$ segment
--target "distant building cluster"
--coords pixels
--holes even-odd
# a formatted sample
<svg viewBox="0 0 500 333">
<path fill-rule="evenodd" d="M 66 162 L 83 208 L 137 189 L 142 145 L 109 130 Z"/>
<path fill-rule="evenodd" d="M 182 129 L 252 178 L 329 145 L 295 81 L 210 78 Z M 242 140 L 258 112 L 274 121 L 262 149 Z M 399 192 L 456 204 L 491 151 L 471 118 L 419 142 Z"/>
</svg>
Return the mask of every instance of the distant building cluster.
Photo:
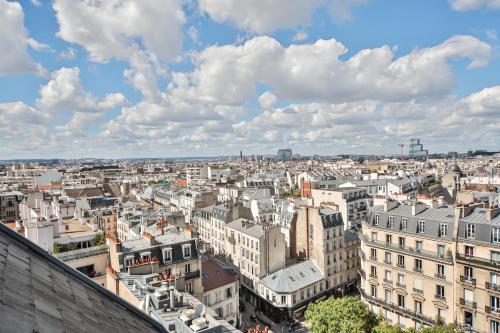
<svg viewBox="0 0 500 333">
<path fill-rule="evenodd" d="M 476 332 L 497 332 L 500 328 L 500 155 L 451 154 L 434 158 L 416 138 L 410 142 L 408 158 L 298 157 L 289 149 L 281 149 L 269 158 L 252 158 L 242 155 L 225 160 L 133 161 L 111 161 L 93 160 L 3 164 L 0 169 L 0 244 L 9 243 L 9 250 L 32 258 L 30 273 L 54 269 L 53 279 L 63 279 L 109 306 L 109 312 L 117 305 L 126 310 L 121 317 L 160 332 L 236 332 L 259 328 L 263 331 L 307 331 L 303 315 L 309 303 L 325 298 L 358 294 L 374 313 L 382 315 L 387 321 L 405 328 L 418 328 L 439 323 L 454 323 Z"/>
</svg>

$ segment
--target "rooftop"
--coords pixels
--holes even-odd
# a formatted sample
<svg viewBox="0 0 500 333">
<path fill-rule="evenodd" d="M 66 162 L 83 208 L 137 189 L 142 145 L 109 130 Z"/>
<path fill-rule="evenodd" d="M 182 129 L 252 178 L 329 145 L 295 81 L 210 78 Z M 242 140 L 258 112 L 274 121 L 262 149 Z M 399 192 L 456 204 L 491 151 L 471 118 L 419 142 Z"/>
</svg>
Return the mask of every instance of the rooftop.
<svg viewBox="0 0 500 333">
<path fill-rule="evenodd" d="M 260 281 L 266 287 L 276 293 L 292 293 L 310 285 L 320 281 L 325 277 L 316 265 L 313 260 L 306 260 L 306 261 L 287 267 L 267 276 Z"/>
</svg>

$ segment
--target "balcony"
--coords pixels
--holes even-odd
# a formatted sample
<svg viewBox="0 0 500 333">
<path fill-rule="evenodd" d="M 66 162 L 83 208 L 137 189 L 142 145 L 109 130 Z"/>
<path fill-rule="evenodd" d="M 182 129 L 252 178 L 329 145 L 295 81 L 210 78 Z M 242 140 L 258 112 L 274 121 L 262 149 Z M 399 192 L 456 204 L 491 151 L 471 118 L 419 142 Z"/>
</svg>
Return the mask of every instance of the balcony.
<svg viewBox="0 0 500 333">
<path fill-rule="evenodd" d="M 423 290 L 421 289 L 413 288 L 413 291 L 416 293 L 423 294 Z"/>
<path fill-rule="evenodd" d="M 500 292 L 500 285 L 488 282 L 485 283 L 485 288 L 489 290 Z"/>
<path fill-rule="evenodd" d="M 435 299 L 440 300 L 446 302 L 446 297 L 443 295 L 441 295 L 435 294 Z"/>
<path fill-rule="evenodd" d="M 405 269 L 403 268 L 405 268 L 405 264 L 403 263 L 399 263 L 398 261 L 397 266 L 397 267 Z"/>
<path fill-rule="evenodd" d="M 53 255 L 61 260 L 66 262 L 69 261 L 99 255 L 108 253 L 108 249 L 107 245 L 102 245 L 86 248 L 63 252 L 57 253 Z"/>
<path fill-rule="evenodd" d="M 473 309 L 477 309 L 477 303 L 472 301 L 466 300 L 464 298 L 460 298 L 459 300 L 460 304 L 461 305 L 465 307 Z"/>
<path fill-rule="evenodd" d="M 386 278 L 385 277 L 383 281 L 387 283 L 392 284 L 392 280 L 390 280 Z"/>
<path fill-rule="evenodd" d="M 383 262 L 386 264 L 391 265 L 392 265 L 392 261 L 390 260 L 385 260 L 385 258 Z"/>
<path fill-rule="evenodd" d="M 473 277 L 464 276 L 460 276 L 460 282 L 466 284 L 475 286 L 476 284 L 476 279 L 472 278 Z"/>
<path fill-rule="evenodd" d="M 369 239 L 366 235 L 362 234 L 360 236 L 364 242 L 368 243 L 372 246 L 382 249 L 388 249 L 398 253 L 406 254 L 410 254 L 415 257 L 429 259 L 441 262 L 448 263 L 448 264 L 453 262 L 453 256 L 440 255 L 436 252 L 422 250 L 420 251 L 415 251 L 415 249 L 405 245 L 393 244 L 391 243 L 389 244 L 384 241 L 379 241 L 375 239 Z M 500 269 L 500 262 L 497 267 Z"/>
<path fill-rule="evenodd" d="M 370 274 L 369 277 L 372 278 L 377 279 L 377 275 L 375 274 Z"/>
<path fill-rule="evenodd" d="M 237 244 L 236 243 L 235 238 L 230 236 L 228 238 L 229 243 L 233 245 Z"/>
<path fill-rule="evenodd" d="M 199 277 L 200 275 L 200 271 L 198 270 L 194 271 L 192 271 L 185 273 L 184 273 L 183 277 L 184 275 L 185 280 L 187 280 Z"/>
<path fill-rule="evenodd" d="M 406 284 L 398 282 L 396 284 L 397 286 L 402 288 L 406 288 Z"/>
<path fill-rule="evenodd" d="M 446 279 L 445 275 L 444 274 L 436 273 L 433 275 L 437 278 L 442 279 Z"/>
<path fill-rule="evenodd" d="M 484 266 L 490 268 L 496 269 L 500 271 L 500 261 L 496 261 L 489 259 L 477 257 L 470 255 L 466 255 L 457 253 L 456 256 L 457 261 L 461 261 L 463 263 L 472 264 L 478 266 Z"/>
<path fill-rule="evenodd" d="M 375 256 L 370 256 L 370 260 L 375 261 L 377 261 L 377 257 Z"/>
<path fill-rule="evenodd" d="M 493 315 L 497 317 L 500 317 L 500 308 L 491 307 L 489 306 L 485 306 L 485 312 L 489 314 Z"/>
<path fill-rule="evenodd" d="M 412 269 L 416 272 L 422 273 L 423 272 L 422 267 L 415 267 Z"/>
<path fill-rule="evenodd" d="M 376 305 L 395 312 L 401 314 L 403 314 L 412 318 L 417 321 L 421 322 L 427 325 L 433 326 L 437 324 L 434 319 L 419 312 L 407 309 L 375 297 L 370 296 L 364 292 L 365 291 L 358 286 L 358 289 L 362 297 L 369 302 Z"/>
</svg>

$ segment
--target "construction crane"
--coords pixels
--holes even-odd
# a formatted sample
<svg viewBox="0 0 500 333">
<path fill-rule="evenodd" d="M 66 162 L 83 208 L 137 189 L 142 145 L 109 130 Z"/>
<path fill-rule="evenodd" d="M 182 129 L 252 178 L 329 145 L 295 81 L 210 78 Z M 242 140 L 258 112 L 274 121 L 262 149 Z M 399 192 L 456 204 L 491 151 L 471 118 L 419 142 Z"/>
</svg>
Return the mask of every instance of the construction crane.
<svg viewBox="0 0 500 333">
<path fill-rule="evenodd" d="M 402 161 L 404 158 L 404 148 L 405 144 L 401 143 L 399 144 L 400 150 L 400 157 Z"/>
</svg>

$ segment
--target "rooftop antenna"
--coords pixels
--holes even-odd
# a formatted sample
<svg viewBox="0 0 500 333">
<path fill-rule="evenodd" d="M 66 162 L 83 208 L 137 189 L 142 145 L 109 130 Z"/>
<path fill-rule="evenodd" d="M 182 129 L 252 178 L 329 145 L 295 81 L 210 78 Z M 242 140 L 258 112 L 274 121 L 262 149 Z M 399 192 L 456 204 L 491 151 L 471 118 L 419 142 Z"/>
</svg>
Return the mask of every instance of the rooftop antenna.
<svg viewBox="0 0 500 333">
<path fill-rule="evenodd" d="M 200 303 L 194 307 L 195 314 L 200 317 L 203 317 L 206 311 L 204 304 Z"/>
</svg>

